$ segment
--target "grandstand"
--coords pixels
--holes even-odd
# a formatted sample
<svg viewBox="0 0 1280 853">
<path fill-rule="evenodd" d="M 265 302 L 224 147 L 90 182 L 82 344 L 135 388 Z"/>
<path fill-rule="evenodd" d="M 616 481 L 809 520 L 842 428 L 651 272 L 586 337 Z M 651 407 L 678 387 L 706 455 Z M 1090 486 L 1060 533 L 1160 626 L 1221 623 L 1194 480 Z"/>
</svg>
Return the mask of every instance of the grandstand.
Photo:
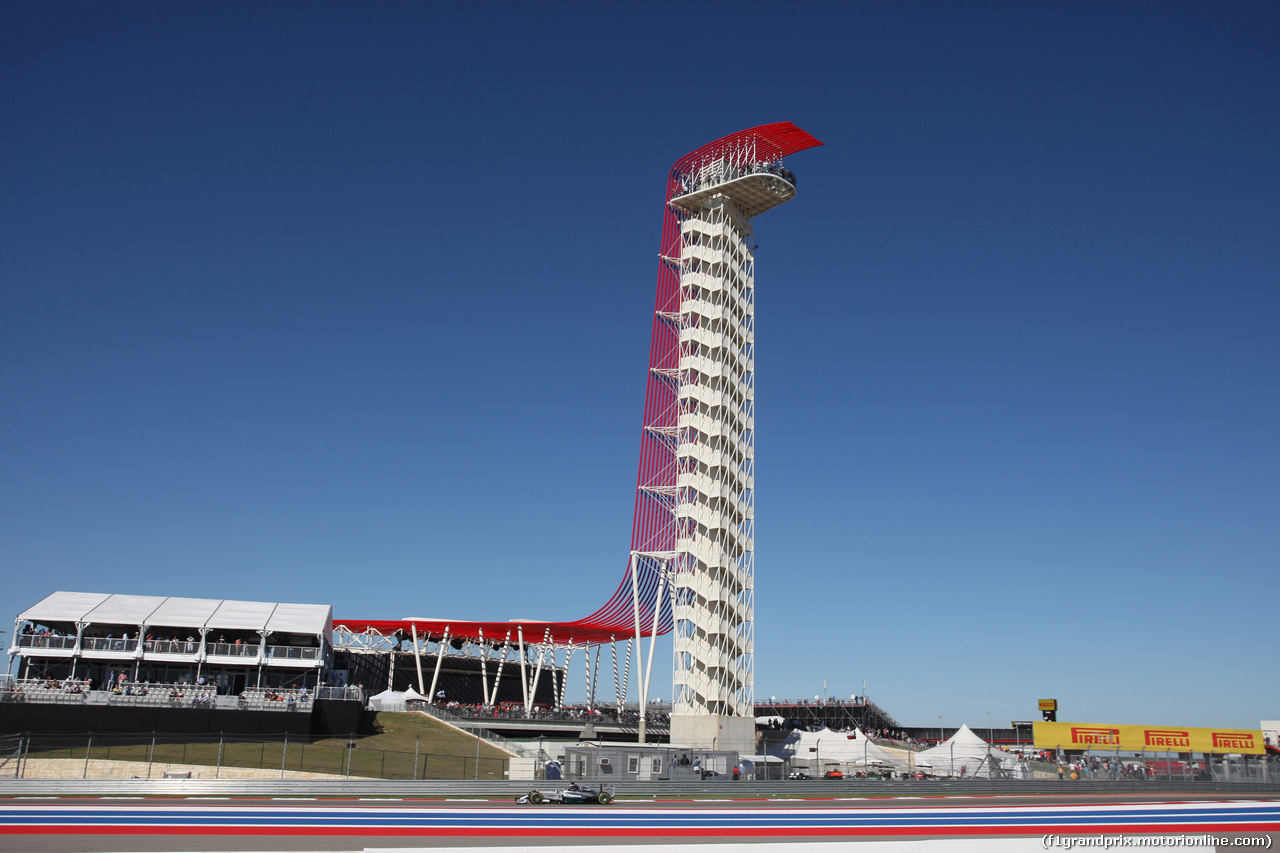
<svg viewBox="0 0 1280 853">
<path fill-rule="evenodd" d="M 140 683 L 181 683 L 215 687 L 220 694 L 237 694 L 249 687 L 316 687 L 331 659 L 332 614 L 329 605 L 280 603 L 56 591 L 17 616 L 9 656 L 19 659 L 19 678 L 86 680 L 98 689 L 113 690 Z"/>
</svg>

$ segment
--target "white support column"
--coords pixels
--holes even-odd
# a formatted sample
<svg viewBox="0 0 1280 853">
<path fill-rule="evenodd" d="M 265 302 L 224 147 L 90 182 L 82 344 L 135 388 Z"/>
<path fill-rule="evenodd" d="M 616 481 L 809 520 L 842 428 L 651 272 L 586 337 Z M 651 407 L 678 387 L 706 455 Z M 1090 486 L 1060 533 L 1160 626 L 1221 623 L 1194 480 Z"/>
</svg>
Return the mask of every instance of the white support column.
<svg viewBox="0 0 1280 853">
<path fill-rule="evenodd" d="M 640 700 L 640 717 L 638 731 L 638 743 L 646 743 L 647 703 L 655 649 L 660 619 L 662 599 L 668 572 L 664 569 L 659 576 L 659 583 L 654 600 L 653 622 L 650 637 L 649 653 L 644 675 L 641 681 Z"/>
<path fill-rule="evenodd" d="M 531 712 L 533 703 L 536 701 L 537 689 L 544 661 L 547 645 L 550 640 L 550 628 L 545 631 L 543 642 L 539 646 L 538 660 L 535 669 L 530 692 L 526 698 L 526 707 L 525 712 L 527 718 Z"/>
<path fill-rule="evenodd" d="M 565 651 L 565 660 L 564 665 L 561 671 L 558 688 L 556 705 L 557 709 L 563 708 L 567 683 L 569 676 L 569 669 L 573 654 L 576 650 L 573 644 L 573 638 L 569 638 L 569 643 Z"/>
<path fill-rule="evenodd" d="M 626 655 L 622 681 L 617 697 L 618 701 L 617 706 L 618 715 L 620 721 L 625 709 L 626 698 L 629 694 L 629 686 L 630 672 L 634 650 L 634 640 L 629 638 L 626 642 Z M 615 667 L 616 665 L 616 655 L 615 657 Z"/>
<path fill-rule="evenodd" d="M 518 626 L 517 628 L 521 682 L 524 705 L 526 709 L 526 715 L 529 705 L 529 698 L 526 659 L 526 649 L 523 636 L 523 631 L 522 626 Z"/>
<path fill-rule="evenodd" d="M 511 632 L 508 630 L 502 647 L 500 651 L 499 663 L 497 671 L 495 676 L 492 696 L 487 704 L 491 706 L 496 706 L 501 676 L 508 656 L 510 651 L 510 644 Z"/>
<path fill-rule="evenodd" d="M 419 693 L 425 693 L 425 684 L 421 662 L 421 652 L 418 634 L 416 628 L 416 623 L 411 622 L 412 640 L 413 640 L 415 664 L 417 675 Z"/>
<path fill-rule="evenodd" d="M 489 694 L 488 688 L 487 665 L 487 661 L 492 651 L 491 647 L 485 642 L 484 638 L 483 629 L 478 630 L 481 647 L 480 661 L 482 680 L 482 705 L 487 704 L 487 698 Z"/>
<path fill-rule="evenodd" d="M 637 653 L 642 653 L 642 634 L 638 578 L 638 554 L 633 551 L 630 556 L 630 570 L 632 583 L 634 628 Z M 645 743 L 644 707 L 644 683 L 642 678 L 638 678 L 640 697 L 640 718 L 638 734 L 638 743 Z M 631 658 L 629 645 L 627 662 L 629 671 Z M 621 719 L 622 708 L 620 704 L 619 715 Z M 636 665 L 639 669 L 639 659 Z"/>
<path fill-rule="evenodd" d="M 438 680 L 444 654 L 449 640 L 450 630 L 451 626 L 447 625 L 443 636 L 438 643 L 437 652 L 437 656 L 430 691 L 427 699 L 431 704 L 435 704 Z"/>
<path fill-rule="evenodd" d="M 611 637 L 611 652 L 614 676 L 615 676 L 615 704 L 619 714 L 621 713 L 623 702 L 623 696 L 621 684 L 621 675 L 618 663 L 617 643 L 616 638 Z"/>
</svg>

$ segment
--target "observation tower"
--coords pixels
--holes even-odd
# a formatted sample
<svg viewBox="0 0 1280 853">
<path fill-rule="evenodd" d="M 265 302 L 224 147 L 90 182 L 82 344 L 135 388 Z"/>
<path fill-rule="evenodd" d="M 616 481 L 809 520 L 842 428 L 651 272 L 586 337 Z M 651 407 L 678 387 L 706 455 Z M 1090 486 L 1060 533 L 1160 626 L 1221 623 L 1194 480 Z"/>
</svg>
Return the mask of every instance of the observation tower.
<svg viewBox="0 0 1280 853">
<path fill-rule="evenodd" d="M 754 252 L 752 219 L 796 196 L 796 177 L 781 164 L 782 157 L 822 143 L 791 123 L 776 123 L 746 130 L 707 144 L 677 161 L 669 176 L 632 548 L 632 565 L 642 559 L 659 563 L 658 573 L 670 578 L 674 629 L 673 699 L 670 738 L 674 744 L 754 752 Z"/>
<path fill-rule="evenodd" d="M 583 650 L 589 707 L 594 707 L 601 650 L 610 647 L 619 717 L 628 701 L 634 657 L 638 707 L 646 709 L 657 637 L 674 632 L 673 698 L 670 740 L 684 746 L 754 753 L 754 271 L 753 218 L 795 197 L 797 179 L 781 162 L 785 156 L 823 144 L 789 122 L 751 128 L 709 143 L 677 160 L 668 176 L 631 545 L 626 571 L 612 597 L 590 616 L 570 622 L 531 620 L 486 621 L 463 619 L 335 620 L 339 650 L 388 656 L 388 688 L 394 680 L 394 654 L 409 639 L 419 693 L 434 702 L 443 659 L 450 649 L 476 659 L 480 675 L 471 701 L 488 708 L 498 703 L 504 672 L 517 671 L 526 715 L 533 710 L 544 668 L 549 669 L 554 705 L 562 705 L 569 663 L 575 651 Z M 646 739 L 646 713 L 639 714 L 639 741 Z M 649 634 L 647 660 L 642 659 L 644 635 Z M 619 664 L 618 646 L 625 646 L 625 663 Z"/>
</svg>

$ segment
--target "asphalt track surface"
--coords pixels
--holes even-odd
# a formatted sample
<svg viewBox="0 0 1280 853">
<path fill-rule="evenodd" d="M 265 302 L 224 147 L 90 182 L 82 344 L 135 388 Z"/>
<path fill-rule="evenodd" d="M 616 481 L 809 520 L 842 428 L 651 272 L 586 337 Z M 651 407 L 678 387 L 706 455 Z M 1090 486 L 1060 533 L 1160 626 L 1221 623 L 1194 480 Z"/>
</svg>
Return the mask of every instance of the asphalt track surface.
<svg viewBox="0 0 1280 853">
<path fill-rule="evenodd" d="M 519 805 L 503 800 L 151 798 L 7 798 L 0 801 L 0 851 L 43 853 L 143 851 L 335 851 L 440 848 L 576 848 L 671 845 L 711 850 L 755 842 L 779 850 L 834 850 L 859 842 L 858 851 L 887 848 L 905 851 L 1067 849 L 1062 842 L 1045 844 L 1045 835 L 1069 838 L 1209 834 L 1222 838 L 1255 838 L 1270 842 L 1251 849 L 1269 849 L 1280 841 L 1280 796 L 1148 798 L 1134 795 L 1046 795 L 813 799 L 723 800 L 621 800 L 610 806 Z M 1245 849 L 1226 843 L 1216 849 Z"/>
</svg>

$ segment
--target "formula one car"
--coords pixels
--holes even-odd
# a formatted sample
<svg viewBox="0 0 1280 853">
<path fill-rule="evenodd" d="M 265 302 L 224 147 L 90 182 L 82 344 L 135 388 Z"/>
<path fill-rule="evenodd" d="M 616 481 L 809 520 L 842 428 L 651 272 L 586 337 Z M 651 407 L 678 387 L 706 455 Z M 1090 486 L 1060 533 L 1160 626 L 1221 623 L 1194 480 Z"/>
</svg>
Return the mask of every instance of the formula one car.
<svg viewBox="0 0 1280 853">
<path fill-rule="evenodd" d="M 516 803 L 538 805 L 545 802 L 567 804 L 599 804 L 606 805 L 614 801 L 613 787 L 601 785 L 597 790 L 582 787 L 572 782 L 568 787 L 551 790 L 535 790 L 516 799 Z"/>
</svg>

